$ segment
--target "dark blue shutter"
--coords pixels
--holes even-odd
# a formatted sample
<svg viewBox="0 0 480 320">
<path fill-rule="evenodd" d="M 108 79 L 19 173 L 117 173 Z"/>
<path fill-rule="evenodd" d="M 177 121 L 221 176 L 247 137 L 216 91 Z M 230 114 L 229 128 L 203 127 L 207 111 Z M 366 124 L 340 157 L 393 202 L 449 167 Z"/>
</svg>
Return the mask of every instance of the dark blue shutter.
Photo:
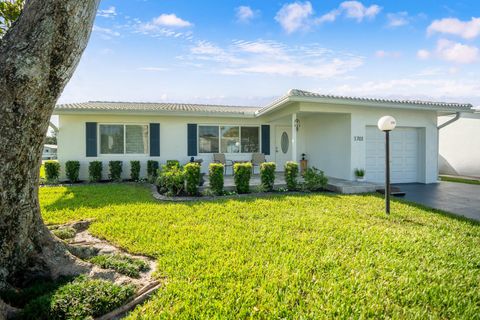
<svg viewBox="0 0 480 320">
<path fill-rule="evenodd" d="M 158 123 L 150 123 L 150 156 L 155 157 L 161 156 L 160 155 L 160 124 Z"/>
<path fill-rule="evenodd" d="M 270 155 L 270 125 L 262 125 L 261 127 L 261 131 L 262 143 L 261 145 L 262 153 L 266 155 Z"/>
<path fill-rule="evenodd" d="M 188 152 L 188 156 L 197 156 L 197 124 L 188 124 L 187 127 L 187 131 L 188 139 L 187 137 Z"/>
<path fill-rule="evenodd" d="M 86 122 L 86 157 L 97 157 L 97 123 L 95 122 Z"/>
</svg>

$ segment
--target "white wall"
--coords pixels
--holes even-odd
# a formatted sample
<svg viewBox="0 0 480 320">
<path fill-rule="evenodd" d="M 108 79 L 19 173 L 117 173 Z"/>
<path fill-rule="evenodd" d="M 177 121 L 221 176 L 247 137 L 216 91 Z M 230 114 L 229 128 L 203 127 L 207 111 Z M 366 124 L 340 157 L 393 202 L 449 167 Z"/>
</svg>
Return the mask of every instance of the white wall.
<svg viewBox="0 0 480 320">
<path fill-rule="evenodd" d="M 455 122 L 439 130 L 439 146 L 440 154 L 439 161 L 440 173 L 447 174 L 480 177 L 480 113 L 475 114 L 462 114 L 461 118 Z M 453 118 L 453 116 L 439 117 L 439 124 L 443 123 Z"/>
<path fill-rule="evenodd" d="M 80 180 L 88 180 L 88 162 L 97 160 L 103 162 L 103 178 L 107 180 L 108 172 L 108 161 L 113 160 L 123 160 L 123 178 L 130 178 L 130 160 L 137 160 L 141 161 L 141 176 L 146 177 L 146 160 L 156 160 L 163 164 L 168 160 L 178 160 L 182 163 L 188 162 L 190 158 L 187 154 L 187 123 L 206 124 L 214 124 L 259 125 L 264 124 L 258 119 L 246 119 L 203 117 L 170 117 L 119 115 L 114 116 L 102 115 L 59 115 L 58 158 L 62 168 L 61 179 L 65 179 L 64 170 L 65 162 L 69 160 L 80 160 Z M 160 157 L 151 157 L 147 155 L 98 155 L 98 157 L 86 157 L 85 127 L 85 122 L 110 123 L 160 123 Z M 203 159 L 202 171 L 207 172 L 209 163 L 213 160 L 211 154 L 198 154 L 197 158 Z M 236 160 L 251 160 L 251 154 L 243 154 L 226 154 L 227 159 Z M 275 143 L 273 129 L 271 129 L 271 151 Z M 267 155 L 267 161 L 273 161 L 273 157 Z"/>
</svg>

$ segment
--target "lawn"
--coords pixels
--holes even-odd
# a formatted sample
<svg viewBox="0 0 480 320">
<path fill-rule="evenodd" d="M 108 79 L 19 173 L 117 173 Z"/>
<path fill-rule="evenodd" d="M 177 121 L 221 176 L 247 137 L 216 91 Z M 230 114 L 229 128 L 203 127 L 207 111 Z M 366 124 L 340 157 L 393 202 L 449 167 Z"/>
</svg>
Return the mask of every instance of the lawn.
<svg viewBox="0 0 480 320">
<path fill-rule="evenodd" d="M 107 239 L 131 252 L 149 255 L 158 259 L 157 276 L 167 283 L 150 301 L 130 314 L 130 319 L 183 318 L 206 318 L 227 319 L 250 318 L 268 319 L 275 318 L 435 318 L 480 319 L 480 225 L 397 201 L 392 204 L 392 215 L 388 218 L 383 212 L 383 200 L 375 195 L 345 195 L 321 194 L 300 196 L 282 195 L 259 199 L 226 200 L 183 204 L 154 202 L 145 186 L 127 184 L 106 184 L 68 187 L 45 187 L 40 189 L 40 201 L 46 223 L 57 223 L 89 218 L 97 218 L 89 230 L 96 235 Z"/>
<path fill-rule="evenodd" d="M 445 181 L 452 182 L 469 184 L 480 185 L 480 180 L 476 179 L 467 179 L 458 177 L 446 176 L 440 176 L 441 181 Z"/>
</svg>

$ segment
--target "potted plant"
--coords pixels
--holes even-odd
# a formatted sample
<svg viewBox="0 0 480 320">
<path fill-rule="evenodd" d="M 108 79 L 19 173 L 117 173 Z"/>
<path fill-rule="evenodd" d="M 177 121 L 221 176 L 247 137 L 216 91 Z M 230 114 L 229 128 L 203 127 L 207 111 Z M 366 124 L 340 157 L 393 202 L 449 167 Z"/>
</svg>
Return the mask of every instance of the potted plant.
<svg viewBox="0 0 480 320">
<path fill-rule="evenodd" d="M 307 154 L 303 153 L 301 154 L 302 158 L 300 161 L 300 169 L 302 175 L 306 170 L 308 166 L 308 160 L 306 159 L 306 155 Z"/>
<path fill-rule="evenodd" d="M 360 168 L 356 168 L 354 172 L 356 179 L 359 182 L 364 182 L 365 180 L 365 170 Z"/>
</svg>

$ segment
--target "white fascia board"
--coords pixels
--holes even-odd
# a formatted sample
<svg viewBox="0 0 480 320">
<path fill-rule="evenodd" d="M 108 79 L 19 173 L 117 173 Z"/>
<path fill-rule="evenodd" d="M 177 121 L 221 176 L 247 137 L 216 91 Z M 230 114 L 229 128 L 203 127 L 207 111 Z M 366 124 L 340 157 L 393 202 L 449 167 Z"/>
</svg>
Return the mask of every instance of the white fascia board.
<svg viewBox="0 0 480 320">
<path fill-rule="evenodd" d="M 168 116 L 191 117 L 193 116 L 198 117 L 214 117 L 237 118 L 255 118 L 255 114 L 235 113 L 229 113 L 207 112 L 180 112 L 172 111 L 174 112 L 156 111 L 135 111 L 123 110 L 119 111 L 113 110 L 80 110 L 54 110 L 53 115 L 114 115 L 118 115 L 155 116 Z"/>
</svg>

